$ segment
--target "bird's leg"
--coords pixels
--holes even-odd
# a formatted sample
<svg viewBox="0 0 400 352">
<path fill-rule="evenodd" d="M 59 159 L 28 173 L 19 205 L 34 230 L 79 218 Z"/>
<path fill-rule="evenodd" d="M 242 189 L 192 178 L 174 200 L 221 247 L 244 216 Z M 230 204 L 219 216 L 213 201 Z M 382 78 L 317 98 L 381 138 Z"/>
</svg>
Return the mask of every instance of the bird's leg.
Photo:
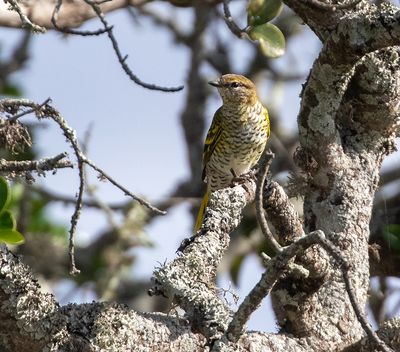
<svg viewBox="0 0 400 352">
<path fill-rule="evenodd" d="M 241 176 L 236 175 L 235 171 L 231 168 L 230 170 L 233 176 L 232 180 L 231 187 L 234 187 L 238 185 L 242 185 L 243 188 L 249 193 L 250 193 L 250 191 L 246 185 L 246 182 L 256 178 L 257 172 L 257 170 L 253 169 L 251 170 L 247 173 L 240 175 Z"/>
<path fill-rule="evenodd" d="M 242 184 L 250 180 L 255 180 L 258 170 L 254 169 L 252 169 L 248 172 L 244 174 L 238 176 L 232 168 L 230 170 L 233 176 L 231 187 Z"/>
</svg>

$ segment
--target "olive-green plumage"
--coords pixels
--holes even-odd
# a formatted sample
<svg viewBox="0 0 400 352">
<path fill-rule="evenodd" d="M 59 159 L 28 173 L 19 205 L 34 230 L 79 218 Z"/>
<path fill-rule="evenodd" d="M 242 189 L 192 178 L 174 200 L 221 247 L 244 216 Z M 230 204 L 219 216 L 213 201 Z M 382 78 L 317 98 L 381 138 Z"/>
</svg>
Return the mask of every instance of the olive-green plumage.
<svg viewBox="0 0 400 352">
<path fill-rule="evenodd" d="M 199 230 L 202 223 L 210 192 L 227 187 L 231 184 L 234 176 L 240 176 L 247 173 L 258 161 L 263 152 L 270 133 L 270 124 L 267 110 L 258 99 L 255 84 L 244 76 L 233 74 L 222 75 L 216 82 L 208 82 L 213 86 L 217 87 L 223 101 L 223 105 L 215 113 L 205 141 L 203 156 L 203 179 L 207 184 L 207 192 L 203 199 L 196 221 L 195 230 Z"/>
</svg>

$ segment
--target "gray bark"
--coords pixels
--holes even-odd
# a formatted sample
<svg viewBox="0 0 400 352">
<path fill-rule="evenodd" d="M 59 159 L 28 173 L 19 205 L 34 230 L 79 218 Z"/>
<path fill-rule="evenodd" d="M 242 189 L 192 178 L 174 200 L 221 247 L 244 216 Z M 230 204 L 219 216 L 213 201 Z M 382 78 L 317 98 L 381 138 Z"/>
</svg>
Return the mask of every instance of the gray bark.
<svg viewBox="0 0 400 352">
<path fill-rule="evenodd" d="M 212 195 L 202 229 L 172 262 L 155 269 L 153 294 L 162 294 L 179 304 L 186 311 L 184 319 L 156 313 L 137 313 L 117 304 L 95 303 L 60 307 L 51 295 L 43 294 L 27 268 L 4 247 L 0 254 L 0 344 L 11 350 L 22 351 L 42 350 L 89 351 L 107 350 L 112 351 L 202 351 L 212 349 L 216 351 L 372 351 L 383 350 L 367 338 L 351 303 L 339 263 L 317 243 L 292 259 L 306 270 L 307 275 L 301 276 L 289 269 L 275 277 L 272 298 L 280 329 L 280 334 L 244 333 L 237 343 L 231 343 L 225 333 L 234 314 L 218 296 L 214 284 L 217 268 L 229 244 L 229 234 L 239 222 L 243 206 L 254 199 L 254 181 L 248 181 L 245 188 L 241 186 L 216 192 Z M 386 2 L 378 7 L 363 1 L 349 10 L 321 10 L 307 1 L 286 0 L 287 5 L 293 8 L 325 44 L 314 64 L 302 94 L 302 103 L 298 118 L 300 143 L 295 159 L 307 179 L 304 203 L 304 228 L 283 190 L 275 183 L 268 184 L 264 192 L 264 207 L 277 231 L 279 241 L 285 245 L 295 242 L 306 233 L 321 229 L 328 240 L 338 248 L 350 269 L 348 275 L 358 306 L 365 310 L 369 280 L 368 239 L 373 198 L 378 185 L 380 166 L 385 156 L 394 150 L 394 139 L 399 135 L 400 57 L 397 45 L 400 39 L 399 10 Z M 377 333 L 393 350 L 400 349 L 399 319 L 386 323 Z"/>
</svg>

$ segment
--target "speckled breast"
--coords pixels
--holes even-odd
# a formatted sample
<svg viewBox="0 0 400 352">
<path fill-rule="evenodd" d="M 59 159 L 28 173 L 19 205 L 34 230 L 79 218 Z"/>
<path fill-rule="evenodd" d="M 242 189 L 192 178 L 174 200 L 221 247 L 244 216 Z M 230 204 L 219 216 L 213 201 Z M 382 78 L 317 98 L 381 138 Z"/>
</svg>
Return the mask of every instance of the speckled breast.
<svg viewBox="0 0 400 352">
<path fill-rule="evenodd" d="M 225 126 L 218 144 L 207 165 L 206 169 L 208 184 L 211 190 L 228 187 L 232 182 L 234 175 L 239 176 L 248 172 L 258 161 L 261 156 L 266 144 L 268 137 L 268 121 L 265 117 L 263 110 L 258 109 L 258 111 L 252 111 L 252 116 L 243 117 L 243 121 L 238 121 L 230 118 Z"/>
</svg>

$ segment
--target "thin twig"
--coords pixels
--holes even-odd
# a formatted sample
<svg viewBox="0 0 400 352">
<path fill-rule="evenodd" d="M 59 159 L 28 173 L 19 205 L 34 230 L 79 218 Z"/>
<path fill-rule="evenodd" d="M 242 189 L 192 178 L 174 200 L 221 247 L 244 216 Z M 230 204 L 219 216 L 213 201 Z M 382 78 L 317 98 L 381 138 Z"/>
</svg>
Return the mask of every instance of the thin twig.
<svg viewBox="0 0 400 352">
<path fill-rule="evenodd" d="M 125 72 L 132 81 L 141 86 L 148 89 L 152 90 L 156 90 L 166 92 L 176 92 L 182 90 L 184 86 L 172 87 L 164 87 L 153 84 L 145 83 L 134 74 L 126 63 L 127 56 L 123 56 L 121 52 L 117 41 L 114 35 L 112 26 L 109 25 L 99 5 L 95 2 L 91 0 L 84 0 L 95 12 L 97 16 L 103 24 L 105 32 L 106 32 L 112 44 L 113 48 L 122 67 Z"/>
<path fill-rule="evenodd" d="M 38 160 L 10 161 L 0 158 L 0 173 L 20 172 L 35 171 L 39 172 L 46 171 L 52 171 L 59 168 L 71 168 L 73 167 L 72 163 L 68 160 L 61 160 L 67 157 L 67 153 L 61 153 L 54 157 L 49 158 L 45 158 Z"/>
<path fill-rule="evenodd" d="M 264 297 L 268 295 L 286 268 L 291 258 L 300 253 L 310 246 L 316 243 L 318 238 L 324 235 L 322 231 L 315 231 L 286 247 L 273 258 L 270 261 L 267 266 L 266 270 L 259 281 L 246 297 L 234 315 L 228 327 L 226 334 L 229 341 L 236 342 L 243 333 L 244 327 L 250 316 L 259 306 Z"/>
<path fill-rule="evenodd" d="M 80 216 L 82 205 L 83 196 L 85 183 L 84 166 L 84 156 L 80 149 L 78 141 L 76 137 L 75 131 L 70 128 L 65 121 L 59 114 L 55 109 L 48 105 L 46 105 L 46 113 L 48 117 L 49 117 L 57 123 L 74 150 L 75 155 L 77 159 L 78 166 L 79 180 L 79 186 L 75 208 L 73 214 L 71 218 L 71 224 L 69 232 L 69 242 L 70 272 L 71 276 L 80 273 L 79 269 L 77 269 L 75 261 L 75 255 L 74 238 L 76 231 L 77 224 Z"/>
<path fill-rule="evenodd" d="M 241 39 L 245 36 L 246 32 L 246 31 L 241 29 L 234 21 L 229 8 L 229 1 L 231 0 L 223 0 L 224 18 L 225 21 L 228 27 L 234 35 Z"/>
<path fill-rule="evenodd" d="M 125 195 L 129 196 L 140 204 L 146 207 L 155 213 L 160 215 L 164 215 L 167 213 L 164 211 L 159 209 L 152 205 L 148 202 L 132 193 L 127 189 L 116 181 L 104 171 L 101 169 L 95 164 L 90 160 L 88 158 L 84 157 L 84 162 L 89 165 L 95 170 L 101 174 L 101 176 L 108 180 L 111 183 L 122 191 L 123 191 Z"/>
<path fill-rule="evenodd" d="M 55 29 L 63 33 L 64 33 L 83 36 L 97 36 L 105 33 L 111 28 L 102 28 L 95 31 L 93 31 L 85 30 L 85 31 L 73 29 L 68 27 L 60 27 L 57 22 L 58 20 L 58 15 L 62 5 L 62 0 L 57 0 L 56 6 L 55 6 L 52 14 L 51 21 Z"/>
<path fill-rule="evenodd" d="M 97 196 L 95 190 L 95 186 L 89 184 L 88 180 L 88 176 L 85 168 L 84 167 L 85 181 L 87 194 L 97 203 L 99 208 L 104 212 L 107 219 L 114 231 L 119 231 L 118 223 L 115 221 L 112 209 Z M 81 143 L 83 152 L 86 156 L 88 153 L 88 149 L 92 131 L 93 123 L 90 123 L 84 135 L 83 142 Z"/>
<path fill-rule="evenodd" d="M 74 238 L 83 202 L 83 195 L 85 184 L 84 165 L 85 163 L 101 174 L 105 178 L 118 188 L 142 205 L 158 214 L 165 214 L 165 212 L 153 206 L 149 203 L 133 194 L 124 187 L 118 183 L 85 156 L 80 147 L 74 130 L 69 127 L 67 123 L 55 108 L 47 104 L 43 106 L 26 99 L 4 99 L 0 101 L 0 112 L 5 112 L 9 114 L 19 112 L 17 111 L 24 107 L 30 107 L 36 114 L 37 118 L 48 117 L 57 123 L 71 145 L 77 160 L 79 175 L 79 188 L 73 214 L 71 218 L 71 224 L 69 232 L 69 251 L 71 270 L 70 269 L 71 274 L 75 274 L 79 272 L 75 265 L 74 244 Z"/>
<path fill-rule="evenodd" d="M 7 4 L 7 1 L 10 5 L 11 10 L 13 10 L 17 12 L 20 18 L 22 23 L 22 27 L 25 28 L 29 29 L 33 32 L 38 33 L 42 33 L 47 32 L 45 28 L 31 22 L 27 16 L 23 13 L 16 0 L 4 0 Z"/>
<path fill-rule="evenodd" d="M 331 4 L 323 2 L 319 0 L 299 0 L 304 4 L 309 5 L 315 8 L 326 11 L 330 11 L 335 12 L 333 11 L 341 10 L 350 9 L 356 6 L 361 0 L 356 0 L 349 3 L 341 4 Z"/>
<path fill-rule="evenodd" d="M 20 112 L 22 113 L 16 114 L 14 115 L 7 120 L 9 122 L 13 122 L 17 120 L 21 117 L 28 114 L 35 112 L 36 113 L 40 112 L 41 109 L 47 104 L 51 103 L 51 99 L 49 98 L 47 98 L 43 103 L 37 106 L 31 107 L 33 108 Z"/>
<path fill-rule="evenodd" d="M 80 272 L 75 266 L 74 245 L 74 237 L 78 220 L 79 219 L 82 206 L 83 196 L 85 185 L 84 164 L 90 165 L 91 167 L 102 175 L 118 188 L 122 190 L 125 194 L 130 196 L 141 204 L 147 207 L 151 210 L 160 214 L 164 214 L 166 213 L 154 207 L 149 203 L 131 193 L 125 188 L 109 176 L 101 169 L 86 157 L 82 152 L 74 131 L 68 126 L 66 122 L 59 114 L 56 110 L 47 105 L 47 107 L 53 112 L 47 115 L 56 122 L 62 130 L 73 148 L 78 162 L 79 180 L 79 188 L 74 212 L 71 218 L 69 249 L 71 266 L 70 274 L 75 274 Z"/>
<path fill-rule="evenodd" d="M 274 237 L 269 228 L 265 215 L 263 197 L 264 188 L 265 182 L 274 154 L 272 153 L 266 153 L 260 165 L 257 185 L 256 190 L 255 200 L 257 220 L 258 220 L 260 227 L 269 245 L 276 254 L 282 251 L 282 247 L 280 245 Z"/>
</svg>

